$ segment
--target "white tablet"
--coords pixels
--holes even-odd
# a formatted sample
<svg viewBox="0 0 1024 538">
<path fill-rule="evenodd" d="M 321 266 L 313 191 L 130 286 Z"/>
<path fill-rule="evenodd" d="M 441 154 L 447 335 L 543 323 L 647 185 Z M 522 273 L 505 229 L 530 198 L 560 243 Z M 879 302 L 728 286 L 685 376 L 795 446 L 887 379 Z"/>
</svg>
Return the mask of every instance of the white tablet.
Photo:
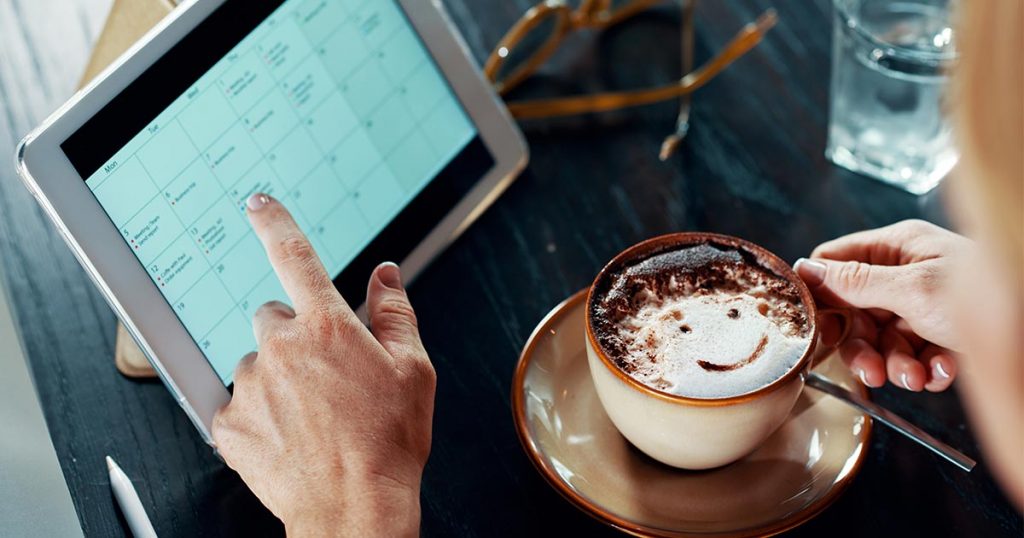
<svg viewBox="0 0 1024 538">
<path fill-rule="evenodd" d="M 363 303 L 367 278 L 376 263 L 399 259 L 409 279 L 485 208 L 526 164 L 524 141 L 437 3 L 423 0 L 211 0 L 186 3 L 25 139 L 18 150 L 19 173 L 208 443 L 213 415 L 230 397 L 233 370 L 240 357 L 257 348 L 250 323 L 255 309 L 269 300 L 288 300 L 245 216 L 244 203 L 252 192 L 266 192 L 283 201 L 306 232 L 343 296 L 354 306 Z"/>
</svg>

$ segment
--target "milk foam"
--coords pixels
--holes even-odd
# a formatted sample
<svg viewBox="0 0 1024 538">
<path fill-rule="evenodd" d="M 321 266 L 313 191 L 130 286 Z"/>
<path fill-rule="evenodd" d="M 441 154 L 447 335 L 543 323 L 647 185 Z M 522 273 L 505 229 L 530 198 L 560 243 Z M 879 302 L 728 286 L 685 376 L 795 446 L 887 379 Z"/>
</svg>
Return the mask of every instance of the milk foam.
<svg viewBox="0 0 1024 538">
<path fill-rule="evenodd" d="M 629 374 L 636 379 L 655 388 L 683 396 L 703 398 L 715 398 L 749 393 L 781 377 L 798 363 L 806 350 L 810 339 L 787 330 L 761 312 L 768 302 L 746 294 L 736 295 L 716 294 L 700 296 L 682 296 L 644 303 L 634 315 L 629 315 L 620 321 L 620 337 L 626 347 L 626 360 L 637 367 Z"/>
<path fill-rule="evenodd" d="M 630 376 L 651 387 L 682 396 L 698 398 L 718 398 L 746 394 L 767 385 L 786 374 L 799 362 L 810 344 L 811 335 L 806 313 L 793 284 L 744 258 L 734 250 L 721 250 L 703 244 L 680 256 L 677 251 L 647 259 L 614 276 L 603 300 L 598 304 L 594 316 L 603 319 L 600 341 L 615 363 Z"/>
</svg>

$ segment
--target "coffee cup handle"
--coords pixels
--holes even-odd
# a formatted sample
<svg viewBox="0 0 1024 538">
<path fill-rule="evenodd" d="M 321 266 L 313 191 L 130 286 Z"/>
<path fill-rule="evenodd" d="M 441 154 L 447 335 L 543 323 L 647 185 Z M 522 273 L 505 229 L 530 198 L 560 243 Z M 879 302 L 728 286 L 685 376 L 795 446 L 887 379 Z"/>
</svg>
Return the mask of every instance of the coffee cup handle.
<svg viewBox="0 0 1024 538">
<path fill-rule="evenodd" d="M 828 357 L 838 349 L 848 338 L 852 328 L 853 316 L 851 310 L 843 308 L 826 308 L 817 310 L 817 323 L 820 325 L 821 320 L 826 316 L 835 316 L 840 318 L 842 328 L 839 336 L 834 343 L 828 346 L 824 346 L 816 349 L 811 362 L 812 368 Z"/>
</svg>

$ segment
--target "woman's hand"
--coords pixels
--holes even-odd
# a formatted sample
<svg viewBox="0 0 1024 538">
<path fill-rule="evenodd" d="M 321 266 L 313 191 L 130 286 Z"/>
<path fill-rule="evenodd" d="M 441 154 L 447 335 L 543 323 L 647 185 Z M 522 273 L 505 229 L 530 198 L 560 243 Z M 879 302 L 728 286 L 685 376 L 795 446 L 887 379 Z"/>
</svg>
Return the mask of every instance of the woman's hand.
<svg viewBox="0 0 1024 538">
<path fill-rule="evenodd" d="M 264 304 L 255 315 L 254 326 L 259 352 L 247 355 L 235 369 L 233 398 L 215 417 L 212 434 L 221 454 L 265 505 L 284 522 L 289 534 L 308 536 L 418 536 L 420 478 L 430 450 L 435 374 L 418 335 L 416 320 L 395 264 L 383 264 L 374 271 L 368 287 L 367 304 L 372 332 L 363 325 L 336 290 L 318 257 L 286 209 L 268 195 L 256 194 L 247 201 L 249 217 L 294 308 L 278 302 Z"/>
<path fill-rule="evenodd" d="M 855 308 L 851 335 L 839 349 L 841 357 L 867 386 L 882 387 L 887 377 L 892 383 L 911 391 L 942 391 L 949 387 L 958 371 L 954 355 L 961 345 L 942 292 L 954 264 L 954 258 L 971 249 L 972 244 L 968 239 L 924 221 L 908 220 L 887 227 L 851 234 L 825 243 L 816 248 L 809 259 L 799 259 L 794 267 L 811 289 L 818 301 L 827 305 Z"/>
</svg>

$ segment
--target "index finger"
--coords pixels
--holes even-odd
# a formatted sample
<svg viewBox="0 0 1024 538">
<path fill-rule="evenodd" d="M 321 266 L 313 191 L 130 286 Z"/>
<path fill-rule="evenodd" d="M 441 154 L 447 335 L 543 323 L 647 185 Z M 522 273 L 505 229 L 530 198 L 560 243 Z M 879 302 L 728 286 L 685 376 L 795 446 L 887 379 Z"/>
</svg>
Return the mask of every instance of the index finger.
<svg viewBox="0 0 1024 538">
<path fill-rule="evenodd" d="M 880 228 L 852 233 L 823 243 L 814 249 L 811 258 L 823 258 L 841 261 L 858 261 L 866 263 L 882 265 L 898 265 L 901 255 L 900 245 L 895 241 L 891 231 L 886 228 Z"/>
<path fill-rule="evenodd" d="M 320 310 L 343 302 L 312 246 L 287 209 L 278 201 L 269 195 L 258 193 L 249 197 L 246 203 L 246 210 L 255 232 L 265 248 L 270 262 L 297 313 Z"/>
<path fill-rule="evenodd" d="M 942 255 L 941 242 L 933 239 L 938 235 L 952 234 L 933 224 L 917 220 L 905 220 L 884 227 L 856 232 L 828 241 L 815 248 L 811 256 L 842 261 L 857 261 L 878 265 L 902 265 Z"/>
</svg>

